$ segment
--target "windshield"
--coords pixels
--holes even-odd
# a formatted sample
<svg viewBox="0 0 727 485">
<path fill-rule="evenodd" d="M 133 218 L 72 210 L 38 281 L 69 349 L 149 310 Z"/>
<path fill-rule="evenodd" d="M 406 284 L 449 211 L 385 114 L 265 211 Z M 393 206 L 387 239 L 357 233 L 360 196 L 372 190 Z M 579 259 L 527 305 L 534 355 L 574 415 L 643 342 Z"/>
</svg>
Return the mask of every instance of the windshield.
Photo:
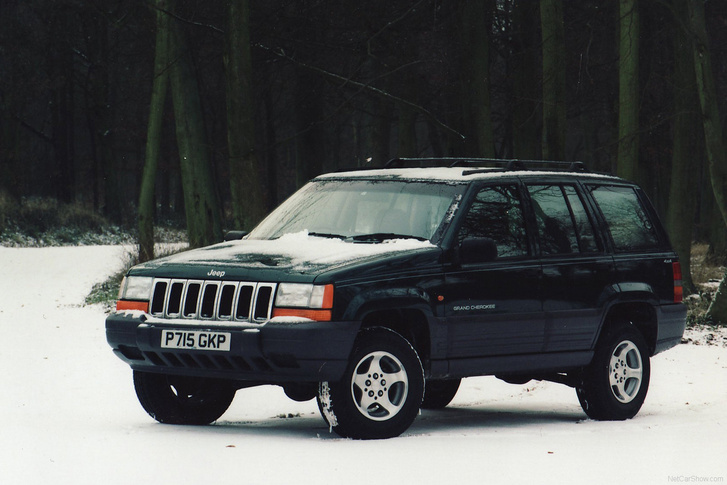
<svg viewBox="0 0 727 485">
<path fill-rule="evenodd" d="M 274 211 L 250 233 L 249 239 L 275 239 L 284 235 L 306 231 L 311 235 L 363 241 L 372 241 L 397 238 L 413 238 L 430 241 L 442 223 L 460 188 L 446 183 L 356 180 L 323 180 L 309 183 L 293 195 Z"/>
</svg>

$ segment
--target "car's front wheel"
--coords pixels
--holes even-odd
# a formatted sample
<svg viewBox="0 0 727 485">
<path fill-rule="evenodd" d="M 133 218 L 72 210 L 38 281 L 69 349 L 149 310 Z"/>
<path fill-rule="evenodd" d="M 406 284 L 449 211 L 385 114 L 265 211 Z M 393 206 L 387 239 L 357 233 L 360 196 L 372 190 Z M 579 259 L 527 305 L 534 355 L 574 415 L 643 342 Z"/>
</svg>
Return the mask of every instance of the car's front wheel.
<svg viewBox="0 0 727 485">
<path fill-rule="evenodd" d="M 622 324 L 609 329 L 599 342 L 592 363 L 584 370 L 582 382 L 576 389 L 581 406 L 590 418 L 600 420 L 620 420 L 629 419 L 636 415 L 644 402 L 648 389 L 650 378 L 650 363 L 647 345 L 641 333 L 630 324 Z"/>
<path fill-rule="evenodd" d="M 149 415 L 161 423 L 172 424 L 204 425 L 216 421 L 228 409 L 235 395 L 235 389 L 223 381 L 194 377 L 169 375 L 134 371 L 133 376 L 135 389 L 138 399 L 142 406 Z"/>
<path fill-rule="evenodd" d="M 324 418 L 336 433 L 343 437 L 358 439 L 380 439 L 398 436 L 409 428 L 418 413 L 424 393 L 424 379 L 422 365 L 417 353 L 408 341 L 400 335 L 386 328 L 376 328 L 363 331 L 358 338 L 347 369 L 342 380 L 338 382 L 322 382 L 319 387 L 318 404 Z"/>
</svg>

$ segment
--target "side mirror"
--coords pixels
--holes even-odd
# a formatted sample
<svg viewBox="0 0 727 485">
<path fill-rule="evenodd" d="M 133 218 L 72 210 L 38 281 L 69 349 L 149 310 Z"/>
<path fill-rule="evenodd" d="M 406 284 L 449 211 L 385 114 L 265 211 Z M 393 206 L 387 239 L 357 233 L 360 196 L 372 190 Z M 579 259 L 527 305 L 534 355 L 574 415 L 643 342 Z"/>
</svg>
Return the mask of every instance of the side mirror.
<svg viewBox="0 0 727 485">
<path fill-rule="evenodd" d="M 463 240 L 460 246 L 460 257 L 462 263 L 481 263 L 493 261 L 497 258 L 497 245 L 493 239 L 484 237 L 472 237 Z"/>
<path fill-rule="evenodd" d="M 229 241 L 240 240 L 248 234 L 248 232 L 246 231 L 230 231 L 225 234 L 224 239 L 225 242 Z"/>
</svg>

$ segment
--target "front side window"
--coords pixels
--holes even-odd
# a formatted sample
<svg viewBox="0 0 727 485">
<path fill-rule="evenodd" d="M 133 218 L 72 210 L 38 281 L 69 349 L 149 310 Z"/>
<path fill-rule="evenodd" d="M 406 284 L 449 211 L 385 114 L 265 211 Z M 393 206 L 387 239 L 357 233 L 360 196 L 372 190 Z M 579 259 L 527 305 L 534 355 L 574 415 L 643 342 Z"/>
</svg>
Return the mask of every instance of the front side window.
<svg viewBox="0 0 727 485">
<path fill-rule="evenodd" d="M 466 216 L 458 236 L 460 242 L 467 238 L 474 237 L 494 239 L 497 247 L 497 257 L 502 258 L 523 256 L 528 254 L 528 247 L 522 208 L 517 186 L 512 185 L 487 187 L 478 192 Z"/>
<path fill-rule="evenodd" d="M 608 226 L 616 251 L 630 251 L 657 248 L 659 244 L 657 233 L 655 228 L 642 206 L 637 194 L 632 187 L 606 186 L 592 186 L 591 192 Z"/>
</svg>

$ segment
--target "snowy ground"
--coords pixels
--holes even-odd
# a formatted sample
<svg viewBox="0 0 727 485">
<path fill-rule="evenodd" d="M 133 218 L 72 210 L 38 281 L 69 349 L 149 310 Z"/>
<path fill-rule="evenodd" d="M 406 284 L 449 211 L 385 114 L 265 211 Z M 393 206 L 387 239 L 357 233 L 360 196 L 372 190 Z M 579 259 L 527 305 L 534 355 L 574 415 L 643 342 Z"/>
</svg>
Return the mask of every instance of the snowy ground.
<svg viewBox="0 0 727 485">
<path fill-rule="evenodd" d="M 0 408 L 5 423 L 0 434 L 0 484 L 268 484 L 459 483 L 612 484 L 718 483 L 727 481 L 727 350 L 722 332 L 717 345 L 709 345 L 708 329 L 688 335 L 697 344 L 682 345 L 652 359 L 652 382 L 647 400 L 638 417 L 625 422 L 594 422 L 584 417 L 573 390 L 556 384 L 532 382 L 523 386 L 508 385 L 493 378 L 466 379 L 451 407 L 439 412 L 424 411 L 404 436 L 384 441 L 364 442 L 340 439 L 324 425 L 314 402 L 298 403 L 288 400 L 278 387 L 241 390 L 231 408 L 216 425 L 204 427 L 165 426 L 152 421 L 137 404 L 128 367 L 112 355 L 105 341 L 103 308 L 81 305 L 91 286 L 117 269 L 125 250 L 120 247 L 76 247 L 29 249 L 0 248 L 0 369 Z"/>
</svg>

